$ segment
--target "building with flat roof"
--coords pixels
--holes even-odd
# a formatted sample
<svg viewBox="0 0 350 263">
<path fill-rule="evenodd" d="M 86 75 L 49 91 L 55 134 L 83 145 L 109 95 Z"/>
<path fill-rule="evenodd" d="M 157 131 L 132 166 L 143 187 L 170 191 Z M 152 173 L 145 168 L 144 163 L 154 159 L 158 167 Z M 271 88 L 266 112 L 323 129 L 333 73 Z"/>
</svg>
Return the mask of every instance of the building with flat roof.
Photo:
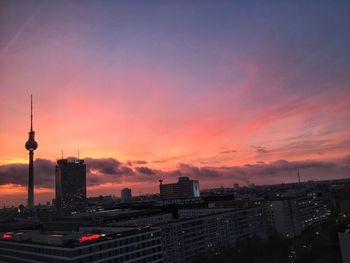
<svg viewBox="0 0 350 263">
<path fill-rule="evenodd" d="M 76 232 L 53 231 L 44 233 L 39 231 L 23 231 L 0 233 L 0 262 L 14 262 L 18 263 L 27 262 L 49 262 L 62 263 L 105 262 L 162 262 L 162 254 L 160 230 L 147 227 L 142 228 L 116 227 L 85 227 Z"/>
<path fill-rule="evenodd" d="M 263 202 L 264 210 L 266 218 L 269 223 L 270 227 L 277 231 L 283 237 L 288 238 L 292 238 L 299 235 L 304 231 L 308 229 L 326 222 L 326 214 L 328 209 L 325 203 L 321 192 L 316 190 L 306 190 L 302 189 L 295 191 L 290 191 L 282 196 L 270 199 Z"/>
<path fill-rule="evenodd" d="M 115 224 L 127 226 L 137 226 L 150 225 L 161 230 L 163 256 L 164 262 L 175 263 L 190 262 L 196 258 L 196 256 L 209 250 L 214 250 L 220 246 L 235 246 L 239 241 L 258 238 L 262 239 L 266 239 L 268 235 L 267 227 L 261 208 L 257 207 L 256 208 L 234 209 L 181 209 L 178 211 L 179 219 L 173 219 L 170 213 L 155 215 L 151 217 L 145 217 L 126 219 L 118 222 Z"/>
<path fill-rule="evenodd" d="M 84 164 L 84 160 L 78 159 L 59 159 L 55 168 L 55 205 L 60 215 L 68 214 L 72 212 L 78 211 L 84 209 L 86 204 L 86 165 Z"/>
<path fill-rule="evenodd" d="M 160 182 L 160 195 L 161 199 L 176 199 L 189 198 L 200 197 L 200 193 L 199 182 L 198 180 L 191 180 L 187 177 L 179 177 L 178 181 L 177 183 L 165 184 L 162 183 L 162 179 Z"/>
<path fill-rule="evenodd" d="M 191 209 L 179 210 L 179 214 L 180 220 L 175 221 L 158 225 L 161 229 L 164 262 L 180 263 L 181 262 L 190 262 L 195 259 L 198 255 L 204 253 L 209 250 L 214 250 L 220 247 L 225 246 L 232 247 L 236 246 L 238 242 L 245 240 L 258 238 L 263 239 L 267 239 L 267 228 L 263 218 L 262 211 L 258 208 L 248 208 L 246 209 L 221 209 Z"/>
<path fill-rule="evenodd" d="M 132 193 L 131 189 L 127 188 L 125 188 L 121 190 L 121 201 L 122 203 L 126 203 L 132 201 Z"/>
</svg>

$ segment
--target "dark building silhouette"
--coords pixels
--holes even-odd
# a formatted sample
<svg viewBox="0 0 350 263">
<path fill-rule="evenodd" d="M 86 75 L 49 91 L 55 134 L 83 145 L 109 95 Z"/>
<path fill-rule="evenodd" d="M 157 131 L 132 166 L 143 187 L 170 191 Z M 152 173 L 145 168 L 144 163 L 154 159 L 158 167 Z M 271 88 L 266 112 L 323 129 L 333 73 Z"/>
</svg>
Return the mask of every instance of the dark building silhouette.
<svg viewBox="0 0 350 263">
<path fill-rule="evenodd" d="M 126 203 L 132 201 L 132 193 L 131 189 L 127 188 L 125 188 L 121 190 L 121 201 L 122 203 Z"/>
<path fill-rule="evenodd" d="M 32 102 L 32 94 L 31 97 L 31 112 L 30 127 L 29 136 L 27 142 L 25 143 L 25 147 L 29 152 L 29 166 L 28 187 L 28 194 L 27 205 L 28 209 L 32 210 L 34 207 L 34 169 L 33 164 L 34 150 L 36 150 L 38 146 L 37 142 L 35 140 L 35 133 L 33 130 L 33 125 Z"/>
<path fill-rule="evenodd" d="M 187 177 L 179 177 L 177 183 L 165 184 L 164 185 L 162 180 L 160 180 L 160 197 L 163 199 L 172 199 L 191 198 L 200 197 L 199 181 L 197 180 L 191 180 Z"/>
<path fill-rule="evenodd" d="M 84 209 L 86 201 L 86 165 L 84 164 L 84 160 L 78 159 L 62 159 L 57 161 L 57 164 L 55 168 L 55 182 L 56 198 L 55 202 L 56 208 L 60 215 L 67 214 L 74 211 L 78 211 Z"/>
</svg>

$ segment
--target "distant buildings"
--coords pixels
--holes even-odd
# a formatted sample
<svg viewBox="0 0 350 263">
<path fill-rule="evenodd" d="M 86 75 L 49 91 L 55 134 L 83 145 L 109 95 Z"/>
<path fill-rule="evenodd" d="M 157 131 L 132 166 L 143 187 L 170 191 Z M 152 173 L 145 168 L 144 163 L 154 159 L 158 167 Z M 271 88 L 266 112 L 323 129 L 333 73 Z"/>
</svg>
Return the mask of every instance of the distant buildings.
<svg viewBox="0 0 350 263">
<path fill-rule="evenodd" d="M 291 187 L 283 185 L 250 188 L 242 187 L 232 193 L 228 191 L 223 194 L 217 189 L 204 198 L 199 198 L 199 182 L 182 176 L 176 184 L 160 184 L 162 200 L 150 200 L 124 204 L 131 199 L 131 189 L 125 188 L 121 193 L 123 204 L 115 204 L 113 198 L 100 196 L 86 200 L 90 205 L 84 213 L 74 213 L 60 221 L 44 223 L 36 226 L 37 231 L 15 231 L 5 227 L 0 234 L 0 262 L 151 262 L 185 263 L 194 261 L 199 255 L 211 251 L 219 254 L 225 247 L 234 247 L 244 240 L 268 239 L 269 231 L 273 229 L 285 238 L 292 238 L 300 235 L 306 230 L 326 221 L 326 208 L 323 192 L 315 186 L 305 187 L 299 184 Z M 56 178 L 60 183 L 56 185 L 62 187 L 61 191 L 60 204 L 65 204 L 61 208 L 65 213 L 79 210 L 78 204 L 85 198 L 78 198 L 81 184 L 71 178 L 85 178 L 85 165 L 82 160 L 59 160 L 56 169 Z M 343 238 L 346 246 L 348 237 L 339 235 L 341 243 Z"/>
<path fill-rule="evenodd" d="M 199 181 L 197 180 L 191 180 L 187 177 L 179 177 L 178 182 L 169 184 L 163 184 L 161 180 L 160 183 L 160 195 L 161 199 L 178 199 L 187 198 L 200 197 Z"/>
<path fill-rule="evenodd" d="M 93 197 L 88 197 L 87 200 L 87 205 L 89 206 L 89 210 L 91 208 L 99 209 L 103 208 L 104 209 L 110 209 L 115 207 L 115 201 L 113 197 L 109 195 L 105 196 L 99 195 L 101 196 Z"/>
<path fill-rule="evenodd" d="M 86 165 L 84 164 L 84 160 L 78 159 L 62 159 L 57 161 L 57 164 L 55 168 L 55 184 L 56 196 L 55 203 L 57 211 L 61 214 L 65 214 L 76 211 L 82 210 L 85 208 L 86 200 Z"/>
<path fill-rule="evenodd" d="M 11 232 L 1 233 L 0 238 L 0 262 L 48 262 L 65 263 L 98 262 L 102 263 L 113 262 L 162 262 L 162 254 L 160 230 L 145 227 L 136 229 L 134 228 L 99 227 L 95 227 L 90 227 L 80 228 L 79 231 L 63 231 L 41 232 L 36 230 L 16 232 Z"/>
<path fill-rule="evenodd" d="M 132 193 L 131 189 L 127 188 L 125 188 L 121 190 L 121 201 L 122 203 L 126 203 L 132 201 Z"/>
</svg>

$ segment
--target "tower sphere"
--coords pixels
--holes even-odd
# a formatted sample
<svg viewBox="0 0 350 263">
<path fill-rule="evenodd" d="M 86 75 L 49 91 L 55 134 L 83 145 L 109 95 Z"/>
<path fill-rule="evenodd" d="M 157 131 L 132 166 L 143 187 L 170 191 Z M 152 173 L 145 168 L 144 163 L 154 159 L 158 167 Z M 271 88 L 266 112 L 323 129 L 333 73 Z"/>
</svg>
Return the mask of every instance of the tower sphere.
<svg viewBox="0 0 350 263">
<path fill-rule="evenodd" d="M 29 151 L 33 151 L 37 149 L 38 145 L 36 141 L 32 140 L 28 140 L 25 144 L 25 148 Z"/>
</svg>

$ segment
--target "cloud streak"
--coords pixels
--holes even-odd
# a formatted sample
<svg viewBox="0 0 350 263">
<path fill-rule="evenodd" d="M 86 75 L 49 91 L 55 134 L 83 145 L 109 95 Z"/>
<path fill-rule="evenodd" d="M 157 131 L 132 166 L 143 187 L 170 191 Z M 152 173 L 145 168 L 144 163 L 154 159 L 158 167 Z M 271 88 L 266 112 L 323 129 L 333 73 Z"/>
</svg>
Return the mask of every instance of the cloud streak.
<svg viewBox="0 0 350 263">
<path fill-rule="evenodd" d="M 43 3 L 43 1 L 38 4 L 38 5 L 35 9 L 27 18 L 24 22 L 23 24 L 15 34 L 0 51 L 0 60 L 4 54 L 5 55 L 8 50 L 19 40 L 21 36 L 30 25 L 37 15 L 42 7 Z"/>
</svg>

